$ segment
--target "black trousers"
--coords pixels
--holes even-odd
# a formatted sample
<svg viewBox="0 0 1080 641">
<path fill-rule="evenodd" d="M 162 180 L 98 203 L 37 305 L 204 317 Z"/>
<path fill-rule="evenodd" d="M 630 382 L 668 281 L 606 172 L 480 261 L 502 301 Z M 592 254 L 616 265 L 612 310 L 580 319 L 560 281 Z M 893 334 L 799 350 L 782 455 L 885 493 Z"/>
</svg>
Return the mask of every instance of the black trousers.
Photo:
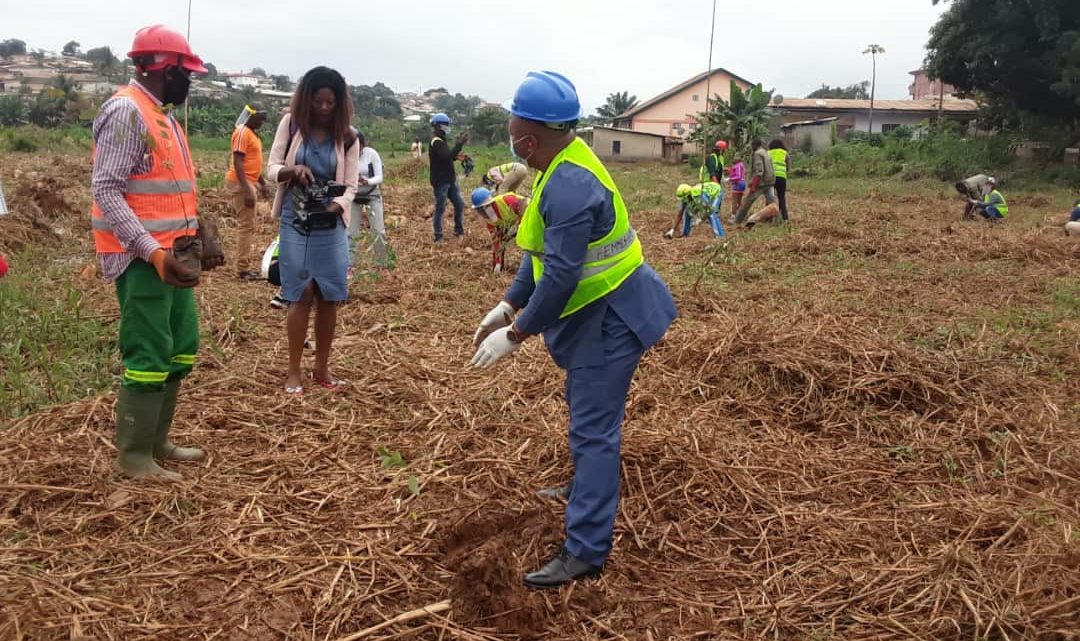
<svg viewBox="0 0 1080 641">
<path fill-rule="evenodd" d="M 788 221 L 788 212 L 786 196 L 787 179 L 785 178 L 777 177 L 775 185 L 781 216 L 784 221 Z"/>
</svg>

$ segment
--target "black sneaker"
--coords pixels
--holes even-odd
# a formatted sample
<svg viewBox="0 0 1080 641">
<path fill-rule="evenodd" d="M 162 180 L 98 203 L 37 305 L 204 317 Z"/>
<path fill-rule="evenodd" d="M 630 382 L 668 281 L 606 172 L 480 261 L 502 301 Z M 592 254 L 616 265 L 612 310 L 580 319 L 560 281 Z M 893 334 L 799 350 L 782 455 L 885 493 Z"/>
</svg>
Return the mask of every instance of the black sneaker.
<svg viewBox="0 0 1080 641">
<path fill-rule="evenodd" d="M 286 309 L 288 306 L 288 302 L 279 294 L 275 294 L 275 296 L 271 299 L 270 304 L 271 307 L 277 309 Z"/>
</svg>

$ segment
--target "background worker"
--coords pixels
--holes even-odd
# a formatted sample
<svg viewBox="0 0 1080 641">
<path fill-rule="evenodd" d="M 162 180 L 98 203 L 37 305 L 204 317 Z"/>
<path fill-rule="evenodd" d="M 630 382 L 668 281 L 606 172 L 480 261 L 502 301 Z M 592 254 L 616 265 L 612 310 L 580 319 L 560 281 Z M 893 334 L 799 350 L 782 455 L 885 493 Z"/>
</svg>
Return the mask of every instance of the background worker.
<svg viewBox="0 0 1080 641">
<path fill-rule="evenodd" d="M 1069 221 L 1066 223 L 1065 228 L 1066 234 L 1072 236 L 1080 236 L 1080 199 L 1078 199 L 1070 215 Z"/>
<path fill-rule="evenodd" d="M 665 235 L 668 239 L 675 237 L 675 231 L 681 229 L 681 236 L 688 237 L 696 223 L 707 219 L 716 237 L 722 237 L 726 235 L 720 216 L 724 194 L 721 184 L 712 182 L 707 182 L 692 186 L 684 183 L 677 188 L 676 195 L 680 204 L 679 212 L 674 225 Z"/>
<path fill-rule="evenodd" d="M 372 253 L 376 268 L 382 270 L 389 269 L 389 248 L 385 225 L 381 186 L 384 177 L 383 166 L 380 155 L 374 148 L 366 145 L 366 138 L 362 132 L 356 132 L 356 143 L 360 148 L 358 186 L 352 204 L 348 227 L 350 266 L 354 266 L 365 208 L 367 212 L 367 224 L 373 236 L 369 249 Z"/>
<path fill-rule="evenodd" d="M 501 189 L 503 193 L 517 192 L 529 174 L 525 164 L 517 162 L 509 162 L 490 168 L 482 179 L 483 184 L 494 193 L 498 193 Z"/>
<path fill-rule="evenodd" d="M 474 211 L 482 218 L 492 237 L 492 268 L 495 273 L 503 272 L 507 244 L 514 239 L 520 219 L 528 204 L 528 199 L 513 193 L 495 195 L 487 188 L 481 187 L 472 191 L 471 198 Z"/>
<path fill-rule="evenodd" d="M 988 191 L 981 201 L 973 199 L 970 202 L 976 212 L 985 219 L 994 222 L 998 222 L 1008 216 L 1009 209 L 1005 198 L 997 188 L 997 180 L 991 176 L 986 183 L 986 188 Z"/>
<path fill-rule="evenodd" d="M 965 199 L 965 207 L 963 218 L 966 220 L 974 217 L 976 209 L 972 201 L 980 202 L 990 191 L 989 184 L 990 176 L 983 174 L 977 174 L 955 184 L 956 191 Z"/>
<path fill-rule="evenodd" d="M 735 215 L 735 224 L 739 225 L 745 222 L 750 209 L 756 200 L 762 196 L 766 198 L 767 205 L 755 222 L 774 219 L 779 212 L 775 187 L 775 175 L 772 160 L 760 139 L 754 139 L 751 145 L 753 151 L 750 170 L 751 178 L 748 194 Z"/>
<path fill-rule="evenodd" d="M 611 550 L 619 492 L 621 426 L 631 379 L 645 350 L 660 340 L 677 313 L 668 287 L 643 259 L 641 242 L 630 225 L 629 214 L 617 187 L 590 147 L 574 135 L 582 110 L 573 83 L 555 72 L 530 72 L 509 103 L 512 152 L 542 174 L 519 226 L 516 241 L 526 253 L 513 283 L 501 301 L 484 317 L 473 338 L 478 349 L 471 363 L 484 369 L 517 350 L 526 338 L 542 332 L 553 360 L 567 372 L 566 397 L 570 415 L 569 440 L 574 467 L 572 489 L 561 488 L 556 492 L 567 497 L 565 546 L 546 566 L 525 576 L 525 583 L 532 588 L 555 588 L 574 580 L 599 574 Z"/>
<path fill-rule="evenodd" d="M 419 138 L 415 138 L 411 145 L 411 154 L 413 158 L 421 158 L 423 151 L 422 145 Z"/>
<path fill-rule="evenodd" d="M 467 133 L 462 133 L 452 149 L 448 143 L 451 121 L 445 113 L 437 113 L 432 117 L 430 123 L 434 134 L 429 147 L 430 165 L 430 183 L 433 190 L 435 205 L 433 216 L 434 239 L 436 243 L 443 241 L 443 216 L 448 197 L 454 208 L 454 233 L 457 238 L 465 234 L 463 223 L 464 202 L 457 184 L 454 163 L 469 138 Z"/>
<path fill-rule="evenodd" d="M 201 59 L 192 52 L 184 36 L 159 24 L 137 31 L 129 56 L 135 65 L 135 77 L 102 105 L 93 125 L 94 146 L 92 174 L 92 231 L 103 278 L 115 284 L 120 311 L 119 346 L 125 371 L 116 406 L 117 465 L 123 474 L 137 478 L 181 479 L 180 474 L 160 468 L 153 457 L 185 461 L 202 460 L 202 449 L 177 447 L 168 439 L 182 379 L 192 371 L 199 343 L 199 327 L 193 287 L 199 282 L 199 272 L 173 256 L 174 242 L 181 246 L 198 231 L 195 174 L 187 138 L 166 105 L 174 107 L 186 102 L 192 73 L 206 73 Z"/>
<path fill-rule="evenodd" d="M 786 194 L 787 180 L 791 167 L 790 155 L 782 141 L 775 138 L 769 145 L 769 155 L 772 161 L 776 181 L 775 184 L 781 218 L 786 222 L 789 218 L 788 214 Z"/>
<path fill-rule="evenodd" d="M 724 177 L 724 159 L 723 155 L 726 151 L 728 146 L 727 142 L 722 140 L 717 140 L 714 144 L 713 151 L 706 157 L 705 164 L 699 169 L 699 182 L 710 182 L 721 183 Z"/>
<path fill-rule="evenodd" d="M 740 160 L 736 160 L 730 168 L 728 172 L 728 178 L 730 186 L 732 199 L 731 206 L 731 220 L 734 221 L 735 215 L 742 202 L 746 189 L 746 183 L 745 176 L 746 168 L 744 163 Z"/>
<path fill-rule="evenodd" d="M 242 122 L 234 131 L 231 144 L 232 152 L 231 163 L 225 176 L 238 226 L 236 255 L 237 277 L 243 280 L 260 280 L 259 272 L 250 268 L 253 252 L 257 198 L 256 193 L 264 198 L 269 198 L 270 192 L 263 173 L 262 141 L 256 133 L 267 121 L 267 112 L 259 107 L 247 105 L 241 118 Z"/>
</svg>

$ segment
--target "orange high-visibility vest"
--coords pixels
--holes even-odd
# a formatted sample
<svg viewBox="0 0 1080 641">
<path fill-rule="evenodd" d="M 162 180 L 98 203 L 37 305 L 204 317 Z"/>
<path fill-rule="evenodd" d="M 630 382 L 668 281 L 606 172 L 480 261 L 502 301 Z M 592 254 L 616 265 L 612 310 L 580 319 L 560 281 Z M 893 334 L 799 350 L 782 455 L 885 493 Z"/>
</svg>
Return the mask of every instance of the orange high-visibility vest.
<svg viewBox="0 0 1080 641">
<path fill-rule="evenodd" d="M 134 101 L 142 118 L 147 134 L 145 142 L 152 159 L 149 173 L 129 176 L 124 196 L 127 203 L 153 238 L 165 249 L 171 248 L 176 237 L 196 235 L 198 226 L 197 218 L 195 173 L 186 137 L 176 120 L 167 115 L 141 88 L 126 86 L 118 90 L 114 97 L 127 97 Z M 92 229 L 97 253 L 122 253 L 127 251 L 115 236 L 97 201 L 92 204 Z M 134 135 L 132 127 L 118 130 L 109 135 Z"/>
</svg>

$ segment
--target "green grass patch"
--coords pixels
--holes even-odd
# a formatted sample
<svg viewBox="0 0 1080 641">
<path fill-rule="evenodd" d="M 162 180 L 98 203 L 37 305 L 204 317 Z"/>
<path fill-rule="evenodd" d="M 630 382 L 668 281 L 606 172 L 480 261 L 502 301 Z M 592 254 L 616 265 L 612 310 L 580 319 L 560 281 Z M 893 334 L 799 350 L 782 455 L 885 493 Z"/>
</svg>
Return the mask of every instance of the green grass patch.
<svg viewBox="0 0 1080 641">
<path fill-rule="evenodd" d="M 51 265 L 43 269 L 34 265 L 42 263 L 43 257 L 25 253 L 15 257 L 13 271 L 0 282 L 0 324 L 4 329 L 0 343 L 0 369 L 3 373 L 3 384 L 0 388 L 0 419 L 16 418 L 51 405 L 74 401 L 107 389 L 117 382 L 118 363 L 114 329 L 100 318 L 87 316 L 82 306 L 82 293 L 68 284 L 74 277 L 69 269 Z"/>
</svg>

